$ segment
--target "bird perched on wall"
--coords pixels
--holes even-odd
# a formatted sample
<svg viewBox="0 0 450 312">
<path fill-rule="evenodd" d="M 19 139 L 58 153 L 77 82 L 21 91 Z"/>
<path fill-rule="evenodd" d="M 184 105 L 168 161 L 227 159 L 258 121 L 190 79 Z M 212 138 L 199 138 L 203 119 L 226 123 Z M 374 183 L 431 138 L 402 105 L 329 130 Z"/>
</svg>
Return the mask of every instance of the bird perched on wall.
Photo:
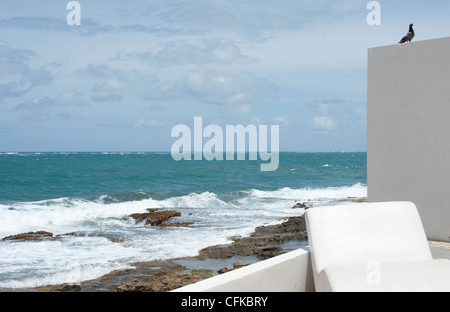
<svg viewBox="0 0 450 312">
<path fill-rule="evenodd" d="M 398 42 L 400 43 L 411 42 L 412 38 L 413 39 L 415 35 L 413 28 L 414 25 L 412 24 L 409 25 L 409 30 L 407 34 Z"/>
</svg>

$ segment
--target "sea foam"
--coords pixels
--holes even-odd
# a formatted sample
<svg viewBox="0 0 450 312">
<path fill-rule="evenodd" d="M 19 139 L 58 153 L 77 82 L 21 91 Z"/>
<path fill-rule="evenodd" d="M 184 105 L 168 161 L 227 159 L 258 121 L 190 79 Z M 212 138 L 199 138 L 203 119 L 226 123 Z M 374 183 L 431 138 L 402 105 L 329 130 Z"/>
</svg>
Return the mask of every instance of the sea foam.
<svg viewBox="0 0 450 312">
<path fill-rule="evenodd" d="M 62 198 L 31 202 L 19 202 L 0 205 L 0 239 L 9 235 L 34 231 L 51 231 L 55 236 L 72 232 L 83 233 L 77 236 L 64 235 L 57 239 L 36 242 L 0 241 L 0 289 L 7 289 L 73 282 L 73 279 L 85 280 L 96 278 L 113 270 L 126 268 L 133 262 L 189 256 L 195 256 L 200 249 L 208 246 L 230 242 L 229 237 L 237 235 L 249 235 L 257 225 L 279 223 L 288 217 L 301 214 L 303 209 L 291 209 L 296 201 L 304 201 L 313 206 L 317 205 L 332 204 L 340 200 L 367 196 L 367 186 L 359 183 L 348 187 L 306 188 L 284 188 L 273 190 L 245 190 L 224 195 L 211 192 L 194 193 L 162 199 L 147 198 L 140 200 L 117 202 L 105 202 L 105 195 L 90 200 L 77 198 Z M 142 226 L 129 217 L 130 214 L 145 212 L 147 208 L 175 209 L 181 212 L 180 221 L 194 222 L 191 226 L 186 228 L 163 228 Z M 108 236 L 120 237 L 119 241 L 111 241 Z"/>
</svg>

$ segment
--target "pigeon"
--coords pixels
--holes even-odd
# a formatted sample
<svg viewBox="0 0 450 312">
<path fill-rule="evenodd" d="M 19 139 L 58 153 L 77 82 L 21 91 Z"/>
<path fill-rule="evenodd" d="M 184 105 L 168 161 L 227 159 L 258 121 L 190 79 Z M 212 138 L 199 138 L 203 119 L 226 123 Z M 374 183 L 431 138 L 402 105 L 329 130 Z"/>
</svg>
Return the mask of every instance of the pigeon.
<svg viewBox="0 0 450 312">
<path fill-rule="evenodd" d="M 415 34 L 413 28 L 413 26 L 415 25 L 411 24 L 409 26 L 409 32 L 401 39 L 399 43 L 412 42 L 410 41 L 414 38 Z"/>
</svg>

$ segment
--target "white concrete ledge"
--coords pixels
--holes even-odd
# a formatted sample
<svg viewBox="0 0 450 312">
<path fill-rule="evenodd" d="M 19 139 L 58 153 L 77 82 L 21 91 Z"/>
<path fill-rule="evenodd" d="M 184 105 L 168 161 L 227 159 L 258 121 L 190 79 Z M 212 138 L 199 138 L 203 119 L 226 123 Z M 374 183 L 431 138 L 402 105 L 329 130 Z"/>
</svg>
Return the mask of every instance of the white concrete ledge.
<svg viewBox="0 0 450 312">
<path fill-rule="evenodd" d="M 198 282 L 172 291 L 176 292 L 314 292 L 314 285 L 309 248 L 303 248 L 275 257 L 204 280 Z"/>
</svg>

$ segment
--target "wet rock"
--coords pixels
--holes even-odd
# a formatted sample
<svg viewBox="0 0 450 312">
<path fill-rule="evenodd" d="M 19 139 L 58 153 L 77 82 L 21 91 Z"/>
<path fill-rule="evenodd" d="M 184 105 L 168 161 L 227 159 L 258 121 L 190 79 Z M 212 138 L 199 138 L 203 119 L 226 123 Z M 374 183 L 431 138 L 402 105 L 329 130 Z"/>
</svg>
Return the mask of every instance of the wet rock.
<svg viewBox="0 0 450 312">
<path fill-rule="evenodd" d="M 232 269 L 225 267 L 222 268 L 217 271 L 217 273 L 221 274 L 237 269 L 250 265 L 250 263 L 245 263 L 235 262 L 234 264 L 233 262 L 233 267 Z"/>
<path fill-rule="evenodd" d="M 236 262 L 234 263 L 233 264 L 233 269 L 237 269 L 250 265 L 250 263 L 244 263 Z"/>
<path fill-rule="evenodd" d="M 268 259 L 279 255 L 282 254 L 283 250 L 280 246 L 269 246 L 267 247 L 261 248 L 256 250 L 255 253 L 256 256 L 260 259 Z"/>
<path fill-rule="evenodd" d="M 137 280 L 133 280 L 125 283 L 117 287 L 114 291 L 117 292 L 150 292 L 154 291 L 152 285 L 153 284 L 142 282 Z"/>
<path fill-rule="evenodd" d="M 235 256 L 255 256 L 259 259 L 264 260 L 282 254 L 283 250 L 279 245 L 292 240 L 307 240 L 306 225 L 304 215 L 296 217 L 291 217 L 283 223 L 275 225 L 257 227 L 253 233 L 248 237 L 233 237 L 233 242 L 230 244 L 218 245 L 207 247 L 199 251 L 198 258 L 211 258 L 215 259 L 228 258 Z"/>
<path fill-rule="evenodd" d="M 93 232 L 95 233 L 85 232 L 80 231 L 78 232 L 72 232 L 63 234 L 59 234 L 55 236 L 55 238 L 59 238 L 67 236 L 78 237 L 101 237 L 105 238 L 114 243 L 119 243 L 124 241 L 125 240 L 121 237 L 117 235 L 105 233 L 99 233 Z"/>
<path fill-rule="evenodd" d="M 144 281 L 135 280 L 126 282 L 116 288 L 113 292 L 167 292 L 198 281 L 202 278 L 193 274 L 186 274 L 170 273 L 172 274 L 165 275 L 161 277 L 155 276 L 149 281 L 143 282 Z"/>
<path fill-rule="evenodd" d="M 193 222 L 173 223 L 168 223 L 174 217 L 178 217 L 182 215 L 179 211 L 171 210 L 165 210 L 161 211 L 156 209 L 147 209 L 148 213 L 139 213 L 131 214 L 129 217 L 133 218 L 137 223 L 145 222 L 145 225 L 158 226 L 189 226 Z"/>
<path fill-rule="evenodd" d="M 90 292 L 95 291 L 140 292 L 169 291 L 215 275 L 214 270 L 204 269 L 190 270 L 178 263 L 176 259 L 168 260 L 155 260 L 144 262 L 131 263 L 132 268 L 113 271 L 97 279 L 81 282 L 81 291 Z M 304 216 L 290 217 L 280 224 L 274 225 L 257 227 L 249 237 L 231 236 L 232 244 L 211 246 L 200 251 L 198 256 L 191 259 L 201 260 L 205 258 L 218 259 L 227 259 L 234 256 L 248 256 L 262 260 L 281 254 L 285 252 L 279 245 L 292 240 L 307 240 L 306 226 Z M 33 289 L 40 291 L 62 291 L 63 287 L 55 285 L 50 287 L 40 287 Z M 233 263 L 233 270 L 245 264 Z M 222 266 L 226 266 L 229 262 L 225 260 Z M 156 209 L 148 212 L 155 212 Z M 224 268 L 228 271 L 232 269 Z M 71 290 L 76 291 L 76 287 Z"/>
<path fill-rule="evenodd" d="M 292 209 L 296 209 L 300 208 L 307 209 L 308 207 L 305 203 L 297 202 L 296 202 L 294 206 L 293 205 Z"/>
<path fill-rule="evenodd" d="M 218 270 L 217 271 L 218 274 L 221 274 L 226 273 L 230 271 L 231 271 L 233 270 L 226 267 L 224 267 Z"/>
<path fill-rule="evenodd" d="M 62 287 L 61 292 L 80 292 L 81 290 L 81 286 L 79 285 L 71 285 L 67 284 Z"/>
<path fill-rule="evenodd" d="M 335 201 L 338 202 L 347 202 L 362 203 L 367 202 L 367 198 L 365 197 L 358 198 L 356 197 L 348 197 L 345 199 L 340 199 Z"/>
<path fill-rule="evenodd" d="M 36 232 L 31 232 L 8 236 L 3 238 L 2 240 L 5 241 L 21 240 L 32 241 L 47 239 L 49 239 L 53 238 L 53 233 L 44 231 L 38 231 Z"/>
</svg>

